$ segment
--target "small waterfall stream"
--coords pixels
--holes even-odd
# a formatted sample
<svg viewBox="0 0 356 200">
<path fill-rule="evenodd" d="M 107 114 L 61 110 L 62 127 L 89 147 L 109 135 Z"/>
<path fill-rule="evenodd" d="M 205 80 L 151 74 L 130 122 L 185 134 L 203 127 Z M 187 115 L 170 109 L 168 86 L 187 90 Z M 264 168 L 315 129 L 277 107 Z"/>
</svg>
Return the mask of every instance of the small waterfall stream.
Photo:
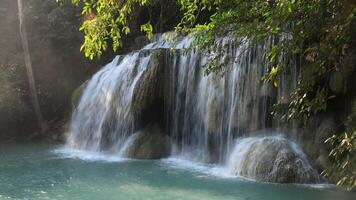
<svg viewBox="0 0 356 200">
<path fill-rule="evenodd" d="M 261 46 L 248 46 L 247 44 L 236 46 L 233 42 L 226 39 L 221 41 L 221 48 L 225 50 L 225 57 L 221 60 L 227 67 L 228 72 L 222 76 L 217 74 L 212 74 L 205 76 L 202 66 L 206 64 L 208 59 L 206 55 L 201 52 L 194 50 L 184 53 L 178 51 L 171 53 L 169 59 L 170 73 L 169 114 L 169 128 L 175 144 L 179 144 L 175 153 L 181 154 L 189 159 L 198 160 L 206 162 L 214 162 L 223 163 L 226 159 L 226 157 L 232 149 L 233 138 L 240 136 L 244 133 L 260 129 L 266 128 L 269 122 L 267 118 L 268 108 L 268 102 L 273 95 L 268 93 L 269 88 L 261 84 L 261 78 L 268 68 L 268 64 L 263 56 L 269 46 L 271 41 Z"/>
<path fill-rule="evenodd" d="M 235 143 L 236 139 L 248 137 L 250 132 L 273 127 L 274 123 L 270 116 L 272 102 L 279 96 L 285 96 L 287 100 L 288 95 L 294 87 L 297 74 L 296 63 L 280 58 L 293 70 L 281 76 L 282 86 L 277 90 L 262 83 L 261 79 L 271 66 L 264 55 L 274 42 L 272 38 L 261 45 L 252 45 L 245 43 L 238 45 L 232 40 L 228 38 L 223 38 L 217 42 L 217 51 L 224 51 L 224 56 L 218 61 L 224 65 L 226 73 L 205 75 L 203 67 L 208 61 L 210 55 L 191 47 L 192 41 L 191 37 L 183 37 L 167 42 L 162 35 L 140 50 L 124 56 L 118 56 L 89 80 L 84 91 L 80 102 L 73 114 L 67 144 L 73 148 L 92 151 L 102 151 L 114 153 L 125 156 L 124 152 L 137 136 L 143 124 L 157 123 L 154 117 L 148 117 L 147 123 L 142 123 L 142 112 L 149 116 L 160 115 L 164 122 L 160 126 L 170 138 L 172 148 L 171 155 L 198 162 L 216 163 L 228 166 L 232 174 L 243 175 L 262 181 L 293 182 L 317 182 L 316 173 L 312 168 L 304 154 L 296 144 L 285 139 L 272 136 L 268 138 L 254 137 Z M 270 169 L 263 168 L 264 172 L 256 171 L 259 166 L 268 162 L 261 157 L 264 150 L 272 153 L 273 160 L 276 165 L 270 164 Z M 294 178 L 286 177 L 292 180 L 278 180 L 276 169 L 281 169 Z M 156 94 L 160 94 L 164 102 L 153 104 Z M 153 105 L 158 106 L 163 113 L 147 108 Z M 137 106 L 142 108 L 137 116 Z M 246 167 L 255 171 L 244 171 Z M 301 166 L 297 170 L 293 166 Z M 143 145 L 147 150 L 147 144 Z"/>
<path fill-rule="evenodd" d="M 72 117 L 72 121 L 70 127 L 70 133 L 67 140 L 69 145 L 75 148 L 96 151 L 108 150 L 114 152 L 119 152 L 121 148 L 134 129 L 134 122 L 133 115 L 130 110 L 132 101 L 132 93 L 136 83 L 143 71 L 148 65 L 150 55 L 145 55 L 137 53 L 132 54 L 124 57 L 118 56 L 110 63 L 92 77 L 88 83 L 83 93 L 82 99 Z"/>
</svg>

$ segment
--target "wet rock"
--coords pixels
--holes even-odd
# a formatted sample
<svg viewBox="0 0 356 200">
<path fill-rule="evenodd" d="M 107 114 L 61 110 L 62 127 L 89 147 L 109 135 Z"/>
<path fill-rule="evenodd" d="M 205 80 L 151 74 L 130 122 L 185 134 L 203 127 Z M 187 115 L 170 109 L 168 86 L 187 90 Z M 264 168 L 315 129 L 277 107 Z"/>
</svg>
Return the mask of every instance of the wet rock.
<svg viewBox="0 0 356 200">
<path fill-rule="evenodd" d="M 86 83 L 88 82 L 85 82 L 76 89 L 74 91 L 72 94 L 71 100 L 72 106 L 73 110 L 74 109 L 79 105 L 81 97 L 82 97 L 83 93 L 84 90 L 87 84 Z"/>
<path fill-rule="evenodd" d="M 259 138 L 246 138 L 238 142 L 232 155 L 229 160 L 229 166 L 232 173 L 264 182 L 289 183 L 314 183 L 319 182 L 319 174 L 311 166 L 303 153 L 296 144 L 289 141 L 283 138 L 274 136 Z"/>
<path fill-rule="evenodd" d="M 299 143 L 301 143 L 305 152 L 315 161 L 316 168 L 320 172 L 329 167 L 331 163 L 328 157 L 328 154 L 330 150 L 328 145 L 325 144 L 325 140 L 331 136 L 331 135 L 337 131 L 336 127 L 338 123 L 335 117 L 331 115 L 319 115 L 311 118 L 307 128 L 302 132 L 298 132 L 297 135 L 299 135 Z"/>
<path fill-rule="evenodd" d="M 122 155 L 129 158 L 140 159 L 158 159 L 168 157 L 170 153 L 170 144 L 169 137 L 163 133 L 161 129 L 156 125 L 150 125 L 143 129 L 138 131 L 131 136 L 130 137 L 125 144 L 121 152 Z"/>
<path fill-rule="evenodd" d="M 58 121 L 52 122 L 49 125 L 48 135 L 52 141 L 61 142 L 61 143 L 65 142 L 66 138 L 64 137 L 67 135 L 64 135 L 68 132 L 69 128 L 69 122 L 67 119 L 63 119 Z"/>
<path fill-rule="evenodd" d="M 222 94 L 220 91 L 224 91 L 220 84 L 218 83 L 222 81 L 218 76 L 214 75 L 213 74 L 211 81 L 212 82 L 207 92 L 209 94 L 206 100 L 206 113 L 204 113 L 204 122 L 207 129 L 209 133 L 216 133 L 219 129 L 221 127 L 224 104 Z"/>
<path fill-rule="evenodd" d="M 131 107 L 132 112 L 136 115 L 142 115 L 143 112 L 148 109 L 149 106 L 158 98 L 162 98 L 162 84 L 161 79 L 162 81 L 164 73 L 163 56 L 163 51 L 158 49 L 153 52 L 152 53 L 149 63 L 146 69 L 142 73 L 142 74 L 138 79 L 133 90 L 132 102 Z"/>
</svg>

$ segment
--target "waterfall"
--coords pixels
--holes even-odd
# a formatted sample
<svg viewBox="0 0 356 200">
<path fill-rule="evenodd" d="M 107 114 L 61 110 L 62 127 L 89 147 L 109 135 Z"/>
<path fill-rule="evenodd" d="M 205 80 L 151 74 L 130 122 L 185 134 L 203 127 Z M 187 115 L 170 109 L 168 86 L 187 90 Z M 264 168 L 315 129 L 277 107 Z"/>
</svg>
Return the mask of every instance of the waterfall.
<svg viewBox="0 0 356 200">
<path fill-rule="evenodd" d="M 251 132 L 273 127 L 275 123 L 270 116 L 272 102 L 279 97 L 284 97 L 288 101 L 288 95 L 295 86 L 297 71 L 296 63 L 281 56 L 280 60 L 292 70 L 281 75 L 281 87 L 277 90 L 262 83 L 261 78 L 272 67 L 266 58 L 266 53 L 276 41 L 270 39 L 259 45 L 250 44 L 245 40 L 239 44 L 227 37 L 216 41 L 216 52 L 223 52 L 223 56 L 217 60 L 224 68 L 225 74 L 213 73 L 206 75 L 203 67 L 209 62 L 209 57 L 214 56 L 214 52 L 209 53 L 192 47 L 192 37 L 179 37 L 172 41 L 166 41 L 164 36 L 160 36 L 140 50 L 124 56 L 118 56 L 109 64 L 97 73 L 88 81 L 78 106 L 73 114 L 67 144 L 71 147 L 84 150 L 110 152 L 125 156 L 129 155 L 128 148 L 131 152 L 140 152 L 140 158 L 158 158 L 156 146 L 164 146 L 171 145 L 171 155 L 199 162 L 212 163 L 229 166 L 230 173 L 268 181 L 281 182 L 317 182 L 317 177 L 302 150 L 295 143 L 279 137 L 244 139 L 236 143 L 240 138 L 249 136 Z M 264 168 L 266 174 L 261 175 L 255 171 L 243 171 L 247 167 L 252 169 L 265 163 L 261 156 L 264 149 L 276 159 L 277 167 L 273 163 L 269 165 L 272 172 Z M 280 168 L 295 177 L 287 180 L 277 178 Z M 150 156 L 145 155 L 142 149 L 149 152 Z M 170 143 L 166 142 L 166 136 L 170 138 Z M 285 161 L 283 156 L 287 156 L 289 160 Z M 283 164 L 290 166 L 283 169 Z M 302 167 L 296 170 L 295 166 Z"/>
<path fill-rule="evenodd" d="M 127 56 L 117 56 L 110 64 L 106 65 L 103 69 L 96 73 L 88 83 L 83 93 L 81 100 L 72 117 L 72 121 L 70 127 L 70 133 L 67 140 L 69 145 L 75 148 L 96 151 L 109 150 L 107 151 L 119 152 L 121 148 L 134 129 L 134 120 L 132 112 L 130 111 L 132 100 L 133 89 L 137 81 L 142 74 L 143 70 L 147 67 L 150 56 L 140 53 L 134 53 Z"/>
<path fill-rule="evenodd" d="M 187 52 L 178 51 L 170 52 L 169 63 L 170 69 L 169 114 L 169 129 L 175 144 L 179 144 L 175 153 L 194 160 L 209 162 L 217 162 L 222 163 L 231 150 L 233 138 L 234 138 L 246 132 L 252 131 L 267 127 L 269 122 L 266 116 L 268 112 L 268 102 L 272 96 L 270 89 L 261 83 L 262 76 L 267 72 L 269 65 L 264 56 L 272 41 L 268 41 L 263 45 L 255 45 L 251 46 L 246 43 L 238 46 L 230 40 L 226 39 L 219 42 L 220 50 L 224 49 L 224 58 L 221 60 L 229 71 L 222 76 L 213 73 L 205 77 L 203 66 L 207 63 L 208 59 L 205 54 L 194 49 Z"/>
</svg>

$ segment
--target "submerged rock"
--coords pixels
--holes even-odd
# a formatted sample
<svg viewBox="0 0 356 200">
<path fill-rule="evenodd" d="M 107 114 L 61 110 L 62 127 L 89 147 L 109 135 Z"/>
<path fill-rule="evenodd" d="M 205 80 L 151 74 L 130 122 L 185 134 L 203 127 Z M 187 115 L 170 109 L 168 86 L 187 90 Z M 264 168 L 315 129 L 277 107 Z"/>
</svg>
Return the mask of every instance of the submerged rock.
<svg viewBox="0 0 356 200">
<path fill-rule="evenodd" d="M 239 175 L 254 179 L 258 181 L 266 182 L 287 183 L 316 183 L 320 181 L 320 178 L 317 172 L 312 168 L 303 152 L 301 150 L 296 144 L 283 138 L 276 136 L 272 136 L 268 137 L 264 137 L 260 138 L 256 137 L 242 139 L 238 141 L 233 152 L 230 157 L 228 164 L 230 172 L 236 175 Z"/>
<path fill-rule="evenodd" d="M 122 149 L 120 153 L 122 155 L 129 158 L 140 159 L 158 159 L 168 157 L 170 153 L 170 141 L 167 135 L 164 134 L 160 128 L 156 125 L 150 125 L 143 129 L 138 131 L 129 137 Z"/>
</svg>

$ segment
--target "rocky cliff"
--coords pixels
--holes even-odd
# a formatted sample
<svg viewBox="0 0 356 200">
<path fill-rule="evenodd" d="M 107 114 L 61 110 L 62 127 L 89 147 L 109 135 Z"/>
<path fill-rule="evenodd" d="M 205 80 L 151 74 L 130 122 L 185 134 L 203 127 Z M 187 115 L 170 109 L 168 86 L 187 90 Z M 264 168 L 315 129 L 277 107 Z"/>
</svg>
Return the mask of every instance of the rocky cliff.
<svg viewBox="0 0 356 200">
<path fill-rule="evenodd" d="M 25 22 L 28 32 L 30 50 L 41 108 L 47 122 L 51 124 L 62 118 L 70 117 L 71 103 L 70 98 L 73 91 L 77 87 L 94 73 L 102 63 L 107 61 L 105 55 L 101 60 L 92 62 L 88 61 L 79 50 L 82 40 L 82 35 L 78 31 L 79 25 L 82 20 L 78 10 L 69 4 L 65 4 L 61 6 L 57 5 L 54 0 L 30 0 L 25 2 L 24 8 Z M 20 42 L 18 12 L 16 1 L 10 0 L 4 0 L 0 2 L 0 72 L 0 140 L 5 139 L 22 139 L 27 138 L 33 134 L 37 129 L 32 108 L 29 101 L 27 79 L 25 71 L 22 46 Z"/>
</svg>

